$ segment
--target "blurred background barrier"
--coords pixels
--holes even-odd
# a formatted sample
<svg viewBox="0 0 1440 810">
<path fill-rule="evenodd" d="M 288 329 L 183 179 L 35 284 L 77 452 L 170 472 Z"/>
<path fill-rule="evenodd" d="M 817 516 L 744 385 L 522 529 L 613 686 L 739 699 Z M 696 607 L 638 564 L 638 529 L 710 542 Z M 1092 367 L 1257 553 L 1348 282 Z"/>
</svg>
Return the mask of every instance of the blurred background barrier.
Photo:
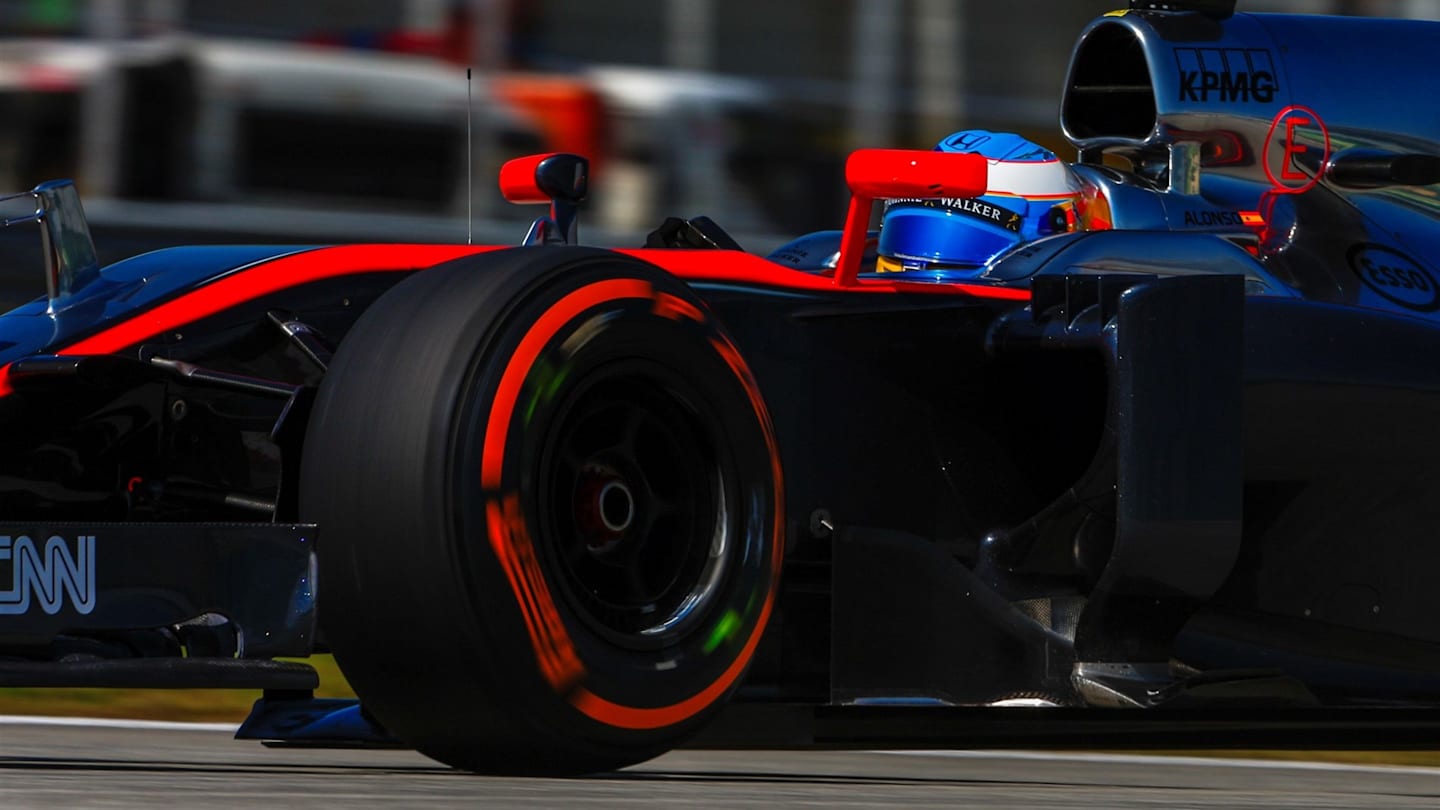
<svg viewBox="0 0 1440 810">
<path fill-rule="evenodd" d="M 594 159 L 592 201 L 582 222 L 583 240 L 609 244 L 636 243 L 666 216 L 708 214 L 760 252 L 804 231 L 836 226 L 844 211 L 843 159 L 858 146 L 929 146 L 947 132 L 967 127 L 1013 130 L 1068 155 L 1055 127 L 1060 86 L 1073 41 L 1086 22 L 1125 0 L 605 0 L 245 0 L 0 0 L 0 191 L 18 191 L 59 176 L 77 180 L 105 262 L 160 244 L 200 241 L 463 241 L 472 208 L 476 241 L 517 242 L 533 212 L 505 206 L 495 189 L 496 169 L 507 158 L 540 150 L 578 151 Z M 1440 4 L 1429 0 L 1241 0 L 1244 10 L 1318 12 L 1440 18 Z M 4 277 L 37 268 L 7 232 Z"/>
</svg>

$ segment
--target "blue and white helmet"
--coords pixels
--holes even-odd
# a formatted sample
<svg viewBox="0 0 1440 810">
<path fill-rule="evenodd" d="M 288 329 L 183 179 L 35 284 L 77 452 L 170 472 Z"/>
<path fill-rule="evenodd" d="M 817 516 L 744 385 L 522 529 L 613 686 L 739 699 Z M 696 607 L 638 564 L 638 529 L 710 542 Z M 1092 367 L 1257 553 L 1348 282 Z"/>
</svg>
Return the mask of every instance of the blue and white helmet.
<svg viewBox="0 0 1440 810">
<path fill-rule="evenodd" d="M 1076 229 L 1074 207 L 1080 189 L 1077 179 L 1053 152 L 1015 134 L 968 129 L 945 137 L 936 147 L 937 151 L 980 154 L 988 159 L 988 193 L 977 198 L 895 199 L 886 201 L 878 244 L 877 271 L 910 273 L 927 280 L 955 280 L 977 276 L 991 259 L 1020 243 Z"/>
</svg>

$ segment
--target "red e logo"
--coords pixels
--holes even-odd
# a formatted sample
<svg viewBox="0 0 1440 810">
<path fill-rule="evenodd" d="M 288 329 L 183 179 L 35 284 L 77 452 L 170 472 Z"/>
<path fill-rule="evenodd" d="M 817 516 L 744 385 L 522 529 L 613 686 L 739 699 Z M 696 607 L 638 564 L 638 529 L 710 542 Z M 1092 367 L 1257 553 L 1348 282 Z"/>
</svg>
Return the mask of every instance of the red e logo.
<svg viewBox="0 0 1440 810">
<path fill-rule="evenodd" d="M 1329 133 L 1321 118 L 1311 109 L 1297 104 L 1282 109 L 1272 121 L 1262 152 L 1266 175 L 1276 190 L 1282 193 L 1299 193 L 1307 190 L 1317 183 L 1330 152 Z M 1281 134 L 1280 141 L 1276 141 L 1277 132 Z"/>
</svg>

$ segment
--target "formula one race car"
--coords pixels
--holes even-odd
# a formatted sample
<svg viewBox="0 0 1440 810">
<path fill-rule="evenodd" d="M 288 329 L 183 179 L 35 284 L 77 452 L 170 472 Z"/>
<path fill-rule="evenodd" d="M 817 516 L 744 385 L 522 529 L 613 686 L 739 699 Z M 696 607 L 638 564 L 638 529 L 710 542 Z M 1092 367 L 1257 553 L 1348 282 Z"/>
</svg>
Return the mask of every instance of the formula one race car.
<svg viewBox="0 0 1440 810">
<path fill-rule="evenodd" d="M 748 255 L 709 219 L 668 220 L 641 250 L 574 245 L 587 164 L 575 155 L 541 155 L 510 162 L 499 179 L 509 200 L 551 205 L 520 246 L 173 247 L 99 268 L 73 186 L 51 182 L 32 191 L 48 258 L 49 295 L 0 318 L 0 685 L 264 688 L 239 736 L 291 743 L 406 744 L 455 767 L 505 773 L 579 773 L 634 764 L 693 738 L 710 745 L 984 744 L 984 731 L 1033 742 L 1060 728 L 1158 730 L 1341 727 L 1395 705 L 1430 725 L 1409 743 L 1440 741 L 1440 631 L 1433 617 L 1440 560 L 1440 113 L 1388 91 L 1398 76 L 1429 75 L 1440 23 L 1233 13 L 1233 2 L 1135 2 L 1083 31 L 1065 83 L 1061 128 L 1078 150 L 1075 194 L 1046 237 L 1019 241 L 966 273 L 935 279 L 865 257 L 873 201 L 935 200 L 1009 228 L 996 162 L 965 151 L 860 150 L 848 162 L 851 214 L 822 261 Z M 278 659 L 332 649 L 361 702 L 313 700 L 314 670 Z"/>
</svg>

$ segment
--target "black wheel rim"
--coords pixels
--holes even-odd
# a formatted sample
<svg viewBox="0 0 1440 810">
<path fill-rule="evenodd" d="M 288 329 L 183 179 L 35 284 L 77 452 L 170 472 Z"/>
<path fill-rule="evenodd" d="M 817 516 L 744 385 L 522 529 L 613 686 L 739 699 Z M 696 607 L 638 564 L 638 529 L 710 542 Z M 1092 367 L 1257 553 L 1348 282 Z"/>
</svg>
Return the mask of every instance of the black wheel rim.
<svg viewBox="0 0 1440 810">
<path fill-rule="evenodd" d="M 641 369 L 632 365 L 598 370 L 574 387 L 557 409 L 552 436 L 541 456 L 538 479 L 542 484 L 538 503 L 546 553 L 553 555 L 559 590 L 580 619 L 601 636 L 628 649 L 655 649 L 683 637 L 708 615 L 727 572 L 732 546 L 729 494 L 735 488 L 716 437 L 697 406 L 700 401 L 676 374 L 659 367 Z"/>
</svg>

